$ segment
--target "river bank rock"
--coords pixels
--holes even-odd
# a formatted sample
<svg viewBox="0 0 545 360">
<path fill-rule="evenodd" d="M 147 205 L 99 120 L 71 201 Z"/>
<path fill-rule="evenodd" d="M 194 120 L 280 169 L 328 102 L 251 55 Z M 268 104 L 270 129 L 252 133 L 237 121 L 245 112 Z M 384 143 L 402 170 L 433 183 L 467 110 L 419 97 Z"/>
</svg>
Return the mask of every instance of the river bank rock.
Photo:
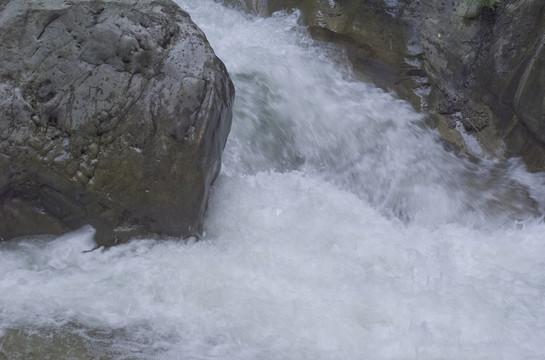
<svg viewBox="0 0 545 360">
<path fill-rule="evenodd" d="M 401 97 L 410 101 L 417 110 L 423 112 L 446 140 L 468 154 L 480 156 L 518 156 L 523 158 L 531 170 L 545 170 L 545 77 L 544 73 L 545 3 L 541 0 L 364 0 L 264 0 L 260 1 L 240 0 L 225 0 L 247 10 L 267 15 L 279 10 L 300 9 L 301 17 L 316 38 L 340 44 L 357 72 L 364 78 L 386 89 L 393 90 Z M 467 136 L 475 137 L 479 145 L 471 147 L 466 142 Z"/>
<path fill-rule="evenodd" d="M 160 235 L 175 236 L 197 236 L 200 232 L 210 186 L 220 169 L 222 152 L 231 124 L 234 89 L 223 63 L 217 58 L 202 32 L 176 4 L 169 0 L 143 1 L 49 1 L 13 0 L 0 2 L 0 185 L 0 239 L 33 234 L 58 234 L 89 224 L 97 229 L 97 243 L 107 245 L 136 236 Z"/>
</svg>

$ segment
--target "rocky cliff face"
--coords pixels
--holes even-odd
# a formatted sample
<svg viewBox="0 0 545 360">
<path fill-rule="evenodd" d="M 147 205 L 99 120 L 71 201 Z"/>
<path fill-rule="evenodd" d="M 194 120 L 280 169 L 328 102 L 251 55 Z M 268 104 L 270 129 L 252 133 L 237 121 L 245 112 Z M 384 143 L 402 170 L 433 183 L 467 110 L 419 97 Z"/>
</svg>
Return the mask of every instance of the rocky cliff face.
<svg viewBox="0 0 545 360">
<path fill-rule="evenodd" d="M 222 152 L 231 124 L 234 89 L 223 64 L 214 54 L 204 35 L 184 12 L 170 0 L 140 1 L 50 1 L 12 0 L 0 3 L 0 238 L 8 239 L 16 236 L 49 233 L 57 234 L 89 223 L 97 229 L 97 239 L 100 244 L 109 244 L 135 236 L 154 234 L 178 236 L 199 235 L 209 189 L 220 168 Z"/>
<path fill-rule="evenodd" d="M 545 37 L 545 3 L 541 0 L 315 0 L 265 0 L 259 1 L 225 0 L 240 7 L 265 14 L 280 10 L 300 9 L 304 21 L 317 38 L 342 44 L 355 69 L 364 77 L 385 88 L 394 90 L 402 97 L 410 101 L 416 109 L 425 112 L 444 138 L 466 153 L 481 156 L 521 156 L 532 170 L 545 170 L 545 64 L 543 45 Z M 479 147 L 469 147 L 463 139 L 473 135 L 479 142 Z"/>
<path fill-rule="evenodd" d="M 474 79 L 471 89 L 474 96 L 489 107 L 494 115 L 494 121 L 498 129 L 498 134 L 505 140 L 510 155 L 523 156 L 530 168 L 536 170 L 545 170 L 545 1 L 534 1 L 502 1 L 493 15 L 491 24 L 485 28 L 489 31 L 484 36 L 479 55 L 475 64 Z"/>
</svg>

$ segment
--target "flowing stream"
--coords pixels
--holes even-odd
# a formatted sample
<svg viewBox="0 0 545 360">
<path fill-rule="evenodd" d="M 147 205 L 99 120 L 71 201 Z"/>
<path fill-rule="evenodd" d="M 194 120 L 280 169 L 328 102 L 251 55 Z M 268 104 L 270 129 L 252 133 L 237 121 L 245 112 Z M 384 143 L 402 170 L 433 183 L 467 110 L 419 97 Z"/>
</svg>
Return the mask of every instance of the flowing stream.
<svg viewBox="0 0 545 360">
<path fill-rule="evenodd" d="M 218 56 L 225 62 L 237 89 L 232 132 L 224 153 L 223 168 L 211 196 L 202 241 L 138 240 L 106 250 L 84 251 L 93 248 L 93 228 L 84 228 L 56 239 L 33 238 L 0 243 L 0 359 L 235 359 L 292 360 L 443 359 L 545 359 L 545 226 L 541 218 L 545 205 L 545 175 L 528 173 L 519 161 L 467 161 L 445 150 L 435 131 L 426 128 L 408 104 L 375 87 L 358 81 L 344 63 L 341 49 L 313 41 L 297 20 L 297 12 L 262 18 L 231 10 L 212 0 L 177 0 L 206 34 Z"/>
</svg>

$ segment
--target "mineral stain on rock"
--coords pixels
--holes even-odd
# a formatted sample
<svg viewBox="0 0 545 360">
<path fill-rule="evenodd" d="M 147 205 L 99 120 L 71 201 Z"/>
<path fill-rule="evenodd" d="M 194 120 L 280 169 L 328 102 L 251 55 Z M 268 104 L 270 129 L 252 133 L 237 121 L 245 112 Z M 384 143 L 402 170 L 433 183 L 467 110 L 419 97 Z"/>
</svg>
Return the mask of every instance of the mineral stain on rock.
<svg viewBox="0 0 545 360">
<path fill-rule="evenodd" d="M 154 234 L 172 236 L 197 236 L 200 232 L 209 189 L 219 171 L 222 152 L 231 124 L 234 89 L 223 63 L 217 58 L 202 32 L 178 6 L 169 0 L 127 2 L 123 1 L 82 1 L 72 3 L 58 0 L 42 4 L 27 0 L 3 1 L 0 28 L 0 237 L 5 240 L 18 236 L 47 233 L 58 234 L 89 223 L 97 229 L 97 243 L 107 245 L 133 237 Z"/>
</svg>

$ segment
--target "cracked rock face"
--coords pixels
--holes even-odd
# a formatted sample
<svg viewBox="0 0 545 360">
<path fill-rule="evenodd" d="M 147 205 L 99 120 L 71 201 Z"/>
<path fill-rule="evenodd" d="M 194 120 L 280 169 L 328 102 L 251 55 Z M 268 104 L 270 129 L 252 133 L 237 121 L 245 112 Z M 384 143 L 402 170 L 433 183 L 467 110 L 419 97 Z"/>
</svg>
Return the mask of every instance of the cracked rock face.
<svg viewBox="0 0 545 360">
<path fill-rule="evenodd" d="M 169 0 L 143 1 L 71 1 L 54 0 L 43 3 L 30 0 L 12 0 L 0 2 L 0 239 L 37 234 L 57 234 L 89 224 L 96 228 L 98 245 L 109 245 L 132 237 L 149 235 L 192 236 L 199 234 L 210 186 L 220 169 L 221 155 L 231 124 L 234 89 L 223 64 L 214 54 L 204 35 L 184 12 Z"/>
</svg>

